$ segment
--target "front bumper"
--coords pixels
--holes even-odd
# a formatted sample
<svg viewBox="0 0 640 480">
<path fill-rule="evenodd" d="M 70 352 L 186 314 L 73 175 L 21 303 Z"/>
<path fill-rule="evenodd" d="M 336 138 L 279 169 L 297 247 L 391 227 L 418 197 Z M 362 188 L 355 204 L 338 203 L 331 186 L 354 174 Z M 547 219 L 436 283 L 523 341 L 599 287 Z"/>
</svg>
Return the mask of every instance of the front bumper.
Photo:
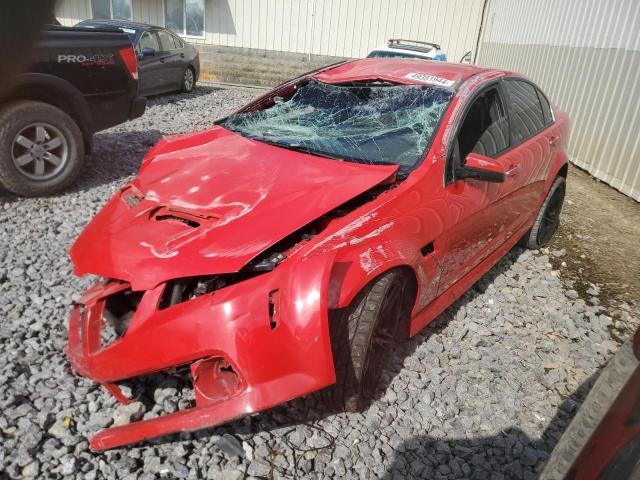
<svg viewBox="0 0 640 480">
<path fill-rule="evenodd" d="M 128 288 L 125 282 L 103 282 L 88 290 L 75 306 L 71 314 L 67 355 L 74 371 L 102 384 L 122 402 L 128 401 L 118 391 L 115 382 L 182 365 L 191 365 L 196 402 L 196 407 L 159 417 L 104 430 L 91 439 L 92 450 L 103 450 L 179 431 L 189 431 L 217 425 L 254 412 L 260 411 L 332 384 L 335 379 L 328 329 L 327 296 L 328 281 L 332 262 L 323 257 L 314 257 L 290 267 L 283 265 L 274 271 L 161 310 L 158 307 L 164 284 L 144 293 L 124 334 L 106 345 L 100 337 L 104 324 L 105 299 Z M 222 371 L 235 373 L 233 378 L 220 376 Z"/>
</svg>

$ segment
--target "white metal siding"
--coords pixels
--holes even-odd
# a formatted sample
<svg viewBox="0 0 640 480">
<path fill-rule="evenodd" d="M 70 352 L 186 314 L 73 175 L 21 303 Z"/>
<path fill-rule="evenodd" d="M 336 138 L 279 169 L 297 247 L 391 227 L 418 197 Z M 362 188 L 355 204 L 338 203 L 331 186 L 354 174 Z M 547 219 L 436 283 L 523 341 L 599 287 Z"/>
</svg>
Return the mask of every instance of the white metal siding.
<svg viewBox="0 0 640 480">
<path fill-rule="evenodd" d="M 163 2 L 144 0 L 132 0 L 132 15 L 134 21 L 156 25 L 164 25 L 164 19 Z"/>
<path fill-rule="evenodd" d="M 528 75 L 541 86 L 559 108 L 569 113 L 572 127 L 569 148 L 572 162 L 640 202 L 640 111 L 638 104 L 640 93 L 640 3 L 636 0 L 539 0 L 535 2 L 523 0 L 489 0 L 478 59 L 479 64 L 518 71 Z"/>
<path fill-rule="evenodd" d="M 58 0 L 56 3 L 56 16 L 62 25 L 68 26 L 72 26 L 80 21 L 91 17 L 91 13 L 90 0 Z"/>
<path fill-rule="evenodd" d="M 375 47 L 394 37 L 430 41 L 440 44 L 451 60 L 457 61 L 466 51 L 474 49 L 480 22 L 483 0 L 205 0 L 205 39 L 191 39 L 195 43 L 205 43 L 218 45 L 345 57 L 362 57 Z M 164 0 L 132 0 L 133 20 L 160 25 L 164 24 Z M 91 16 L 90 0 L 58 0 L 57 14 L 62 24 L 69 25 Z"/>
</svg>

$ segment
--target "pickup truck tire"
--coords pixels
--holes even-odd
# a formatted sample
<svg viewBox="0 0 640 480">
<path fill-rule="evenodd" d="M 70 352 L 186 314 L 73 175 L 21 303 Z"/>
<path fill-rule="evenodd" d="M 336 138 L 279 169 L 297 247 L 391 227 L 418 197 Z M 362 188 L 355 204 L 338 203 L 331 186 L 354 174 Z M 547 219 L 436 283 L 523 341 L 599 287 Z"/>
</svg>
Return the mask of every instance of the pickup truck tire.
<svg viewBox="0 0 640 480">
<path fill-rule="evenodd" d="M 539 211 L 533 226 L 531 230 L 521 239 L 520 245 L 526 248 L 533 249 L 538 249 L 547 245 L 555 233 L 559 225 L 560 217 L 565 195 L 566 185 L 566 181 L 564 177 L 558 175 L 552 185 Z"/>
<path fill-rule="evenodd" d="M 0 108 L 0 186 L 16 195 L 32 197 L 49 195 L 60 191 L 67 187 L 76 179 L 82 168 L 85 154 L 82 134 L 78 126 L 72 118 L 62 110 L 47 103 L 27 100 L 22 100 L 9 103 Z"/>
<path fill-rule="evenodd" d="M 181 86 L 181 92 L 186 93 L 190 93 L 194 88 L 196 82 L 195 73 L 194 69 L 190 65 L 184 69 L 183 76 Z"/>
<path fill-rule="evenodd" d="M 320 392 L 326 406 L 335 411 L 359 411 L 366 407 L 375 392 L 388 355 L 396 341 L 400 329 L 408 320 L 410 314 L 412 299 L 408 293 L 410 289 L 408 276 L 400 270 L 390 270 L 380 276 L 365 287 L 346 308 L 330 311 L 330 332 L 336 379 L 336 383 Z"/>
</svg>

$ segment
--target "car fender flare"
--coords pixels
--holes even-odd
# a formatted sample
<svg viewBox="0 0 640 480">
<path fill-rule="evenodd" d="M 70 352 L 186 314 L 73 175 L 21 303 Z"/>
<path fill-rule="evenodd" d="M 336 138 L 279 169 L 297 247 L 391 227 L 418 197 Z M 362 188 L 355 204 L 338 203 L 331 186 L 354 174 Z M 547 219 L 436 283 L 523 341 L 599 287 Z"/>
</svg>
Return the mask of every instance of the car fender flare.
<svg viewBox="0 0 640 480">
<path fill-rule="evenodd" d="M 545 194 L 548 192 L 558 175 L 562 175 L 566 178 L 567 171 L 569 162 L 567 156 L 564 152 L 558 152 L 554 159 L 552 163 L 551 172 L 552 174 L 548 176 L 545 182 Z"/>
<path fill-rule="evenodd" d="M 83 135 L 87 152 L 90 152 L 92 131 L 91 112 L 81 92 L 69 82 L 53 75 L 41 73 L 25 73 L 17 75 L 7 95 L 3 96 L 2 102 L 19 99 L 41 101 L 56 106 L 72 117 L 80 129 Z"/>
<path fill-rule="evenodd" d="M 549 170 L 549 174 L 544 182 L 544 187 L 542 191 L 542 194 L 538 200 L 538 209 L 541 207 L 557 177 L 562 176 L 566 178 L 568 170 L 568 164 L 569 164 L 567 155 L 563 152 L 558 152 L 554 157 Z M 535 215 L 532 221 L 535 221 Z"/>
<path fill-rule="evenodd" d="M 411 278 L 414 289 L 415 297 L 412 302 L 412 316 L 424 308 L 436 295 L 441 272 L 440 265 L 434 255 L 422 256 L 419 247 L 409 243 L 389 240 L 360 244 L 355 248 L 349 248 L 339 252 L 334 262 L 329 282 L 328 297 L 328 306 L 332 309 L 344 308 L 350 304 L 356 296 L 363 288 L 382 274 L 390 270 L 398 268 L 406 271 Z"/>
</svg>

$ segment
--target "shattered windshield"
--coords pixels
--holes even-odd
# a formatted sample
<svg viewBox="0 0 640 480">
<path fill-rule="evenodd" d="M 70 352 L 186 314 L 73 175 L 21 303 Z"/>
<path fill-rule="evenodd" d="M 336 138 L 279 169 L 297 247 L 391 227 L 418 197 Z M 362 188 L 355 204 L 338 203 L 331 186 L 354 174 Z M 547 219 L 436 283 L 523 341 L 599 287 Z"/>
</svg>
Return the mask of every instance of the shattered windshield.
<svg viewBox="0 0 640 480">
<path fill-rule="evenodd" d="M 453 93 L 431 86 L 385 84 L 371 84 L 348 86 L 327 84 L 315 81 L 299 85 L 293 95 L 286 99 L 276 97 L 273 105 L 264 109 L 231 115 L 221 124 L 226 128 L 247 137 L 267 143 L 312 154 L 343 160 L 371 164 L 400 164 L 399 176 L 406 175 L 423 157 L 441 117 Z"/>
</svg>

